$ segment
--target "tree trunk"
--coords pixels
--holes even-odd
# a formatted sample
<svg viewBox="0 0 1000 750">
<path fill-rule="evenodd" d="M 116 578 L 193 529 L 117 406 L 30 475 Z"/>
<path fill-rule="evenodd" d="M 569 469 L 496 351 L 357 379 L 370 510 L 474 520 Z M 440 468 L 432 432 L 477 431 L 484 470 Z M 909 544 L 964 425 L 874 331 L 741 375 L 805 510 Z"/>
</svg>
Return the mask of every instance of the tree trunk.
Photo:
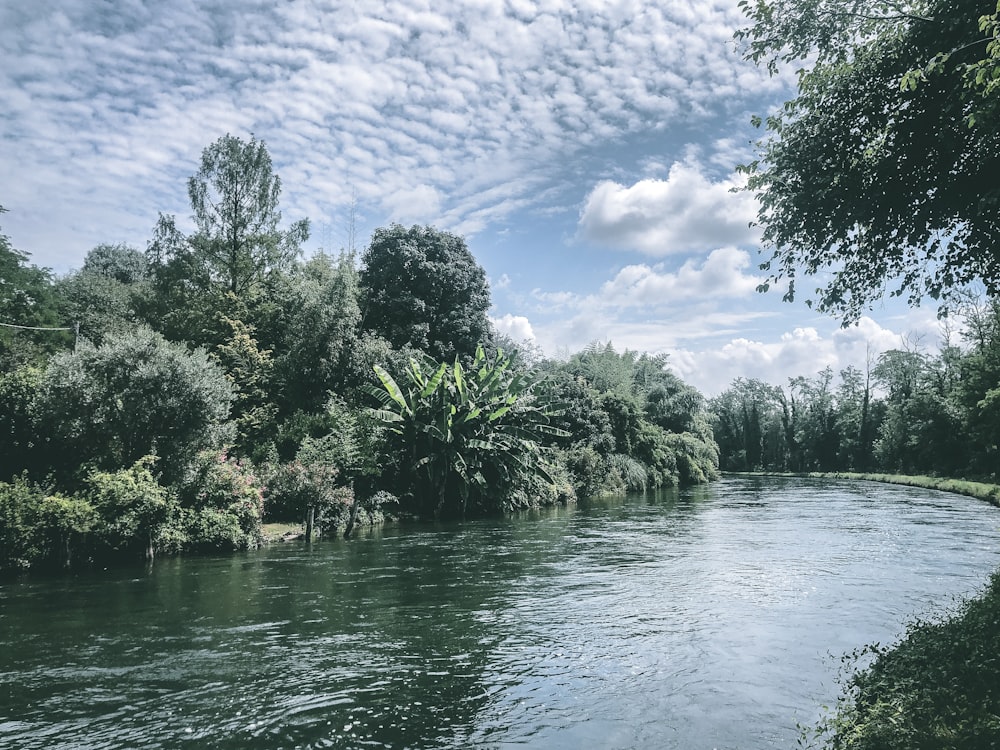
<svg viewBox="0 0 1000 750">
<path fill-rule="evenodd" d="M 310 506 L 307 510 L 305 532 L 305 538 L 308 544 L 312 542 L 315 510 L 313 506 Z"/>
</svg>

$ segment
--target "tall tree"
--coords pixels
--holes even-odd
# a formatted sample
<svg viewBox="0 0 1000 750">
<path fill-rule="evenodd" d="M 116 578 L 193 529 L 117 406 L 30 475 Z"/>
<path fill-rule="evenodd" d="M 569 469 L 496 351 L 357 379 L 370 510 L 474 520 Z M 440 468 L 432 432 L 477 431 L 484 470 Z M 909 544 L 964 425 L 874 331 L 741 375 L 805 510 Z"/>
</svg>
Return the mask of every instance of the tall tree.
<svg viewBox="0 0 1000 750">
<path fill-rule="evenodd" d="M 362 297 L 363 326 L 388 340 L 395 348 L 409 346 L 422 350 L 436 360 L 452 360 L 456 354 L 471 358 L 479 344 L 488 342 L 491 334 L 487 313 L 490 306 L 490 294 L 485 272 L 472 255 L 462 237 L 427 226 L 406 228 L 395 223 L 390 227 L 377 229 L 363 255 L 360 282 Z"/>
<path fill-rule="evenodd" d="M 278 205 L 281 188 L 280 178 L 273 173 L 271 159 L 264 142 L 252 137 L 249 141 L 227 134 L 203 150 L 199 171 L 187 182 L 196 231 L 188 237 L 178 230 L 173 217 L 161 215 L 148 254 L 157 273 L 170 275 L 169 265 L 193 266 L 199 273 L 187 275 L 203 284 L 206 280 L 237 297 L 245 298 L 257 292 L 271 273 L 286 268 L 298 254 L 309 233 L 308 220 L 300 220 L 287 229 L 280 229 L 281 215 Z"/>
<path fill-rule="evenodd" d="M 767 134 L 757 145 L 757 159 L 742 168 L 749 174 L 748 188 L 758 195 L 764 242 L 773 249 L 770 281 L 787 280 L 786 300 L 796 296 L 796 274 L 831 276 L 813 297 L 819 308 L 852 320 L 886 291 L 915 303 L 927 295 L 946 307 L 969 282 L 982 282 L 991 295 L 1000 294 L 1000 190 L 994 177 L 1000 168 L 1000 118 L 976 114 L 996 111 L 1000 91 L 991 78 L 997 68 L 996 7 L 995 0 L 910 0 L 863 3 L 847 0 L 741 0 L 751 25 L 735 34 L 746 43 L 745 56 L 775 73 L 781 64 L 805 61 L 810 67 L 799 74 L 798 95 L 765 120 Z"/>
</svg>

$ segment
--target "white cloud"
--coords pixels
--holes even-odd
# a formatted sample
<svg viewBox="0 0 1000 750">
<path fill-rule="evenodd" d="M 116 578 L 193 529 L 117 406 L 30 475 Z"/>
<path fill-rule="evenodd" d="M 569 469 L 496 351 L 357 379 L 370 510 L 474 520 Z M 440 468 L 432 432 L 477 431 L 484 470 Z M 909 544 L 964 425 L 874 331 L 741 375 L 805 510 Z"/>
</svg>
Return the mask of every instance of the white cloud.
<svg viewBox="0 0 1000 750">
<path fill-rule="evenodd" d="M 348 3 L 344 0 L 300 0 L 294 3 L 136 3 L 131 0 L 52 0 L 43 15 L 15 2 L 0 6 L 0 92 L 5 104 L 0 152 L 6 180 L 4 229 L 41 263 L 63 268 L 77 264 L 93 244 L 121 239 L 143 246 L 159 210 L 187 215 L 186 180 L 195 169 L 200 150 L 226 132 L 265 139 L 284 182 L 283 205 L 287 219 L 328 220 L 344 212 L 355 194 L 375 221 L 439 219 L 443 228 L 474 233 L 528 206 L 545 207 L 547 190 L 557 185 L 577 196 L 581 181 L 573 171 L 607 141 L 663 131 L 667 123 L 690 126 L 708 117 L 714 126 L 740 114 L 761 94 L 779 85 L 732 53 L 731 33 L 741 22 L 740 13 L 729 0 L 685 0 L 659 5 L 627 0 L 593 3 L 469 3 L 456 0 Z M 58 221 L 37 221 L 43 206 L 59 205 Z"/>
<path fill-rule="evenodd" d="M 536 337 L 531 324 L 526 316 L 516 316 L 508 313 L 499 318 L 490 318 L 491 323 L 497 332 L 508 336 L 516 342 L 530 341 L 534 341 Z"/>
<path fill-rule="evenodd" d="M 887 329 L 868 317 L 862 317 L 856 325 L 823 333 L 811 326 L 798 327 L 773 338 L 764 339 L 734 338 L 720 346 L 698 350 L 680 348 L 671 352 L 671 363 L 680 376 L 710 396 L 722 392 L 738 377 L 759 379 L 772 384 L 786 386 L 789 378 L 800 376 L 813 377 L 829 365 L 837 376 L 840 371 L 852 366 L 864 371 L 870 357 L 873 363 L 880 353 L 901 346 L 904 332 Z M 833 321 L 828 321 L 828 327 L 835 325 Z"/>
<path fill-rule="evenodd" d="M 630 187 L 611 181 L 600 182 L 587 197 L 579 220 L 579 235 L 588 241 L 620 249 L 636 250 L 655 256 L 703 251 L 725 245 L 747 245 L 756 243 L 758 232 L 748 226 L 756 218 L 756 202 L 749 193 L 731 191 L 740 184 L 733 178 L 713 183 L 696 163 L 675 162 L 665 180 L 644 178 Z"/>
<path fill-rule="evenodd" d="M 711 252 L 708 257 L 700 266 L 693 260 L 686 261 L 677 272 L 664 272 L 662 264 L 651 267 L 644 264 L 626 266 L 616 276 L 601 287 L 600 298 L 604 303 L 622 306 L 639 306 L 654 307 L 686 300 L 711 298 L 717 301 L 728 298 L 749 296 L 764 279 L 742 273 L 751 264 L 749 252 L 733 248 L 721 248 Z"/>
<path fill-rule="evenodd" d="M 429 185 L 420 185 L 410 188 L 401 188 L 383 199 L 382 204 L 386 208 L 391 221 L 406 224 L 412 223 L 433 224 L 439 213 L 441 205 L 442 198 L 438 191 Z"/>
</svg>

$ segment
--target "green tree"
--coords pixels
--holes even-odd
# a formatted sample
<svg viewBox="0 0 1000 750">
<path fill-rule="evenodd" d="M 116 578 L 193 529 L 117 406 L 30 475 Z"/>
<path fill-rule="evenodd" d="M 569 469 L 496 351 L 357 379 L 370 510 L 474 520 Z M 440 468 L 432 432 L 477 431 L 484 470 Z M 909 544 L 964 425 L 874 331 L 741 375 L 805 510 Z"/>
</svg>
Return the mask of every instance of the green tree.
<svg viewBox="0 0 1000 750">
<path fill-rule="evenodd" d="M 60 319 L 50 271 L 28 263 L 28 255 L 12 247 L 9 237 L 0 233 L 0 370 L 9 370 L 28 363 L 38 363 L 51 353 L 72 345 L 72 334 L 65 331 L 40 331 L 33 328 L 71 328 Z M 0 215 L 6 210 L 0 205 Z"/>
<path fill-rule="evenodd" d="M 788 456 L 781 419 L 784 396 L 780 388 L 756 379 L 736 378 L 727 390 L 710 400 L 708 406 L 711 416 L 713 431 L 719 450 L 721 467 L 726 470 L 745 471 L 760 469 L 782 470 L 786 468 Z"/>
<path fill-rule="evenodd" d="M 330 391 L 345 394 L 359 380 L 371 374 L 371 362 L 365 368 L 358 363 L 364 348 L 359 341 L 360 310 L 358 276 L 353 254 L 344 253 L 337 258 L 320 252 L 286 276 L 279 288 L 281 308 L 277 315 L 281 331 L 275 331 L 275 377 L 278 382 L 277 397 L 285 414 L 297 411 L 314 412 L 322 409 Z"/>
<path fill-rule="evenodd" d="M 227 420 L 233 395 L 222 370 L 202 351 L 189 352 L 184 346 L 170 343 L 151 331 L 143 329 L 109 339 L 98 348 L 83 341 L 75 353 L 60 353 L 51 360 L 40 381 L 33 407 L 39 428 L 39 448 L 51 459 L 51 468 L 67 479 L 83 465 L 110 472 L 132 465 L 144 456 L 154 454 L 160 458 L 159 468 L 167 478 L 179 476 L 198 450 L 219 445 L 230 436 Z"/>
<path fill-rule="evenodd" d="M 185 340 L 197 345 L 218 345 L 229 332 L 217 329 L 216 312 L 257 325 L 256 306 L 266 302 L 268 285 L 274 276 L 289 269 L 309 233 L 308 220 L 300 220 L 286 229 L 280 228 L 281 213 L 278 208 L 281 186 L 280 178 L 273 173 L 271 159 L 264 142 L 251 137 L 249 142 L 227 134 L 203 150 L 199 171 L 189 179 L 188 188 L 196 231 L 188 236 L 177 228 L 175 217 L 161 214 L 146 254 L 152 274 L 154 295 L 145 309 L 148 322 L 173 340 Z M 234 308 L 231 299 L 237 300 L 243 309 Z"/>
<path fill-rule="evenodd" d="M 745 57 L 774 71 L 783 63 L 808 64 L 798 77 L 798 95 L 765 120 L 766 135 L 757 145 L 757 158 L 745 167 L 749 189 L 759 197 L 763 242 L 774 250 L 764 268 L 771 270 L 771 281 L 787 282 L 786 300 L 795 298 L 797 272 L 829 278 L 813 297 L 819 308 L 852 320 L 886 291 L 915 303 L 928 295 L 947 308 L 967 284 L 980 281 L 991 295 L 1000 294 L 1000 255 L 995 251 L 1000 230 L 1000 192 L 994 179 L 1000 165 L 1000 117 L 975 116 L 979 111 L 995 112 L 1000 91 L 993 79 L 997 58 L 996 25 L 984 17 L 997 18 L 994 0 L 919 0 L 860 4 L 850 0 L 740 0 L 751 24 L 735 35 L 746 43 Z"/>
<path fill-rule="evenodd" d="M 199 172 L 189 179 L 188 189 L 197 230 L 189 239 L 192 248 L 209 270 L 211 277 L 225 286 L 226 290 L 241 297 L 258 287 L 270 272 L 285 268 L 299 254 L 301 245 L 309 236 L 308 220 L 300 220 L 286 230 L 278 229 L 281 218 L 278 204 L 281 188 L 280 178 L 273 174 L 271 159 L 264 142 L 252 137 L 249 142 L 227 134 L 203 150 Z"/>
<path fill-rule="evenodd" d="M 149 295 L 147 260 L 142 252 L 125 245 L 104 245 L 93 248 L 87 255 L 81 269 L 56 280 L 55 287 L 63 320 L 72 321 L 78 326 L 79 335 L 99 345 L 107 335 L 123 333 L 136 327 L 143 318 L 139 311 L 143 298 Z"/>
<path fill-rule="evenodd" d="M 514 508 L 520 487 L 538 476 L 549 482 L 540 441 L 546 436 L 566 436 L 562 430 L 551 425 L 552 412 L 539 397 L 540 382 L 523 373 L 511 373 L 510 359 L 499 352 L 490 360 L 479 346 L 468 372 L 457 357 L 452 365 L 443 363 L 435 367 L 412 360 L 402 387 L 385 369 L 375 366 L 383 387 L 372 391 L 384 407 L 375 413 L 390 430 L 389 456 L 398 456 L 401 490 L 417 513 L 437 516 L 493 513 Z"/>
<path fill-rule="evenodd" d="M 360 279 L 363 327 L 386 339 L 396 348 L 409 346 L 422 351 L 437 361 L 450 361 L 457 355 L 471 358 L 478 345 L 488 342 L 491 330 L 487 315 L 490 304 L 490 294 L 485 272 L 475 259 L 460 236 L 430 227 L 392 225 L 375 231 L 369 246 L 363 255 Z"/>
</svg>

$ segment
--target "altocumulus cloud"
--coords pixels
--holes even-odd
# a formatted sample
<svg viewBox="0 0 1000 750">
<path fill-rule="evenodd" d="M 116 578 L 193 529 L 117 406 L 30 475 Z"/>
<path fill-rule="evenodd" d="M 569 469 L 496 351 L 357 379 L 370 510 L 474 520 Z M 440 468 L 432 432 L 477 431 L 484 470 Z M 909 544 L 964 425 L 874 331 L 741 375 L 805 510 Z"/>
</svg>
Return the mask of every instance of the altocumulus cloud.
<svg viewBox="0 0 1000 750">
<path fill-rule="evenodd" d="M 660 4 L 629 0 L 594 3 L 517 2 L 342 2 L 322 0 L 228 3 L 53 0 L 39 5 L 0 3 L 0 92 L 5 102 L 0 150 L 7 177 L 4 199 L 22 245 L 42 253 L 39 262 L 66 267 L 98 242 L 123 239 L 142 245 L 159 211 L 186 212 L 185 180 L 194 170 L 201 149 L 228 131 L 245 137 L 250 131 L 267 142 L 284 185 L 283 204 L 288 218 L 330 219 L 345 212 L 356 197 L 373 223 L 396 217 L 469 233 L 506 221 L 525 207 L 544 209 L 555 187 L 579 200 L 580 177 L 571 169 L 609 141 L 743 112 L 753 98 L 784 85 L 741 63 L 729 41 L 742 16 L 731 0 L 681 0 Z M 61 227 L 72 242 L 56 241 L 47 206 L 61 206 Z M 727 235 L 714 245 L 740 244 Z"/>
<path fill-rule="evenodd" d="M 628 187 L 613 181 L 600 182 L 591 192 L 584 203 L 579 222 L 580 237 L 598 244 L 658 256 L 700 252 L 723 246 L 755 245 L 759 234 L 749 226 L 756 216 L 756 202 L 750 193 L 732 191 L 740 185 L 734 178 L 712 182 L 697 163 L 678 162 L 673 164 L 666 179 L 643 179 Z"/>
</svg>

